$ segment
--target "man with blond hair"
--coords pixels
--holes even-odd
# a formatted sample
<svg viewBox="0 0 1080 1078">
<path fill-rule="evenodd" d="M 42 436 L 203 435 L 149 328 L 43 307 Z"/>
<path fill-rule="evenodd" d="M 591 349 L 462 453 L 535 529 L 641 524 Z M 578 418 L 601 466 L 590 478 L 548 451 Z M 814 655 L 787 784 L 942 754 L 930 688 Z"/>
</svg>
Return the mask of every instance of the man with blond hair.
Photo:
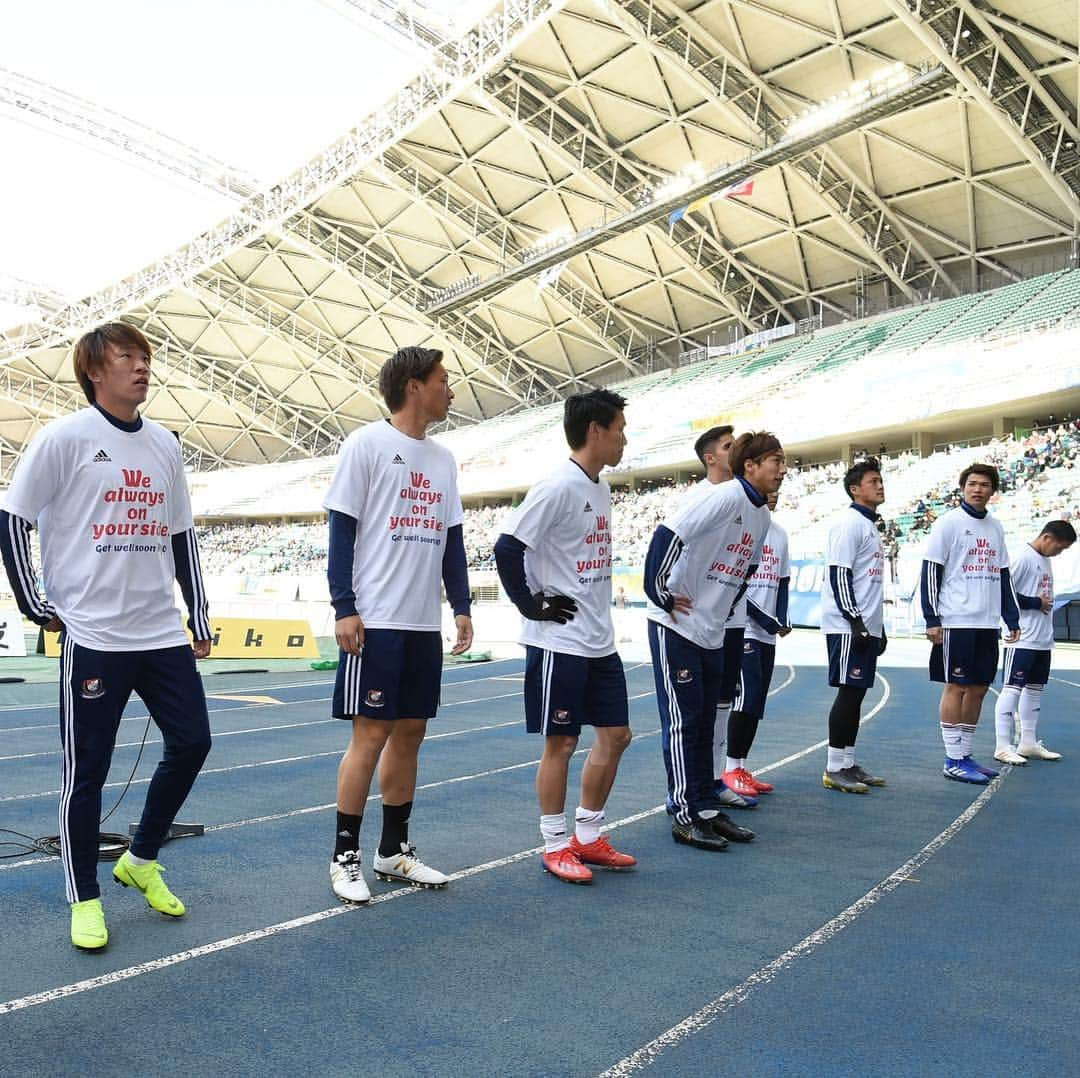
<svg viewBox="0 0 1080 1078">
<path fill-rule="evenodd" d="M 90 406 L 47 425 L 32 441 L 20 460 L 0 514 L 0 552 L 19 607 L 25 616 L 47 630 L 61 632 L 60 723 L 63 752 L 59 842 L 71 915 L 71 943 L 84 950 L 100 950 L 109 939 L 96 875 L 101 799 L 122 714 L 132 691 L 140 696 L 162 734 L 165 752 L 151 780 L 138 830 L 112 871 L 115 881 L 142 893 L 152 908 L 173 918 L 185 914 L 184 904 L 166 887 L 156 856 L 210 749 L 210 733 L 204 693 L 194 660 L 209 655 L 212 638 L 182 457 L 175 435 L 140 414 L 151 382 L 151 346 L 137 327 L 116 321 L 85 334 L 74 347 L 74 370 Z M 28 539 L 34 525 L 40 530 L 45 595 L 39 592 Z M 190 644 L 174 602 L 174 580 L 178 581 L 189 612 Z"/>
</svg>

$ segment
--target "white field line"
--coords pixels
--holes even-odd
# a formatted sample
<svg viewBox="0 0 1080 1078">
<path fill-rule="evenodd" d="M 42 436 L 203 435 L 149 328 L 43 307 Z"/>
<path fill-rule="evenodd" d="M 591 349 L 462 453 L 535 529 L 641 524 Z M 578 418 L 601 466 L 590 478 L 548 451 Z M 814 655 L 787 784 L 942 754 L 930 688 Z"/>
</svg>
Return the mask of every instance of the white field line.
<svg viewBox="0 0 1080 1078">
<path fill-rule="evenodd" d="M 277 724 L 231 731 L 213 732 L 214 741 L 224 737 L 261 733 L 339 723 L 346 721 L 332 717 L 327 719 L 309 720 L 293 723 Z M 511 698 L 521 695 L 521 691 L 440 704 L 440 712 L 448 708 L 470 704 Z M 55 756 L 61 756 L 62 750 L 58 749 L 22 754 L 0 756 L 0 762 Z M 114 749 L 139 747 L 143 741 L 116 743 Z M 331 697 L 326 697 L 288 703 L 313 703 L 329 701 Z M 163 744 L 160 738 L 145 740 L 146 745 Z M 247 710 L 245 708 L 223 709 L 230 711 Z M 141 716 L 138 720 L 145 723 L 147 716 Z M 253 706 L 276 706 L 274 705 L 249 705 Z M 39 729 L 43 727 L 26 728 L 26 729 Z"/>
<path fill-rule="evenodd" d="M 332 908 L 244 933 L 106 974 L 0 1003 L 1 1015 L 56 1001 L 143 975 L 316 923 L 354 911 L 357 907 L 339 905 Z M 464 869 L 449 876 L 452 881 L 461 880 L 516 863 L 534 856 L 541 851 L 542 847 L 532 848 Z M 540 761 L 534 760 L 470 776 L 462 776 L 430 784 L 419 789 L 462 782 L 475 778 L 535 765 Z M 602 830 L 610 831 L 664 811 L 664 804 L 609 823 Z M 416 893 L 414 888 L 405 887 L 378 896 L 366 905 L 374 906 Z M 658 734 L 659 728 L 636 736 L 636 740 Z M 654 694 L 650 691 L 633 695 L 628 699 L 640 699 Z M 320 806 L 309 809 L 300 811 L 319 811 Z M 575 755 L 589 751 L 582 747 Z"/>
<path fill-rule="evenodd" d="M 903 882 L 912 876 L 975 817 L 999 788 L 1005 776 L 1011 768 L 1007 767 L 999 777 L 993 780 L 953 822 L 894 872 L 873 887 L 854 903 L 765 966 L 760 968 L 740 983 L 699 1010 L 603 1072 L 599 1078 L 623 1078 L 647 1068 L 664 1052 L 699 1032 L 726 1012 L 744 1001 L 755 991 L 769 984 L 787 967 L 796 961 L 809 955 L 841 932 Z"/>
<path fill-rule="evenodd" d="M 297 700 L 241 704 L 234 707 L 212 708 L 208 709 L 209 715 L 224 714 L 261 708 L 289 706 L 296 704 L 317 703 L 332 700 L 331 695 Z M 54 722 L 11 728 L 0 727 L 0 734 L 57 729 L 58 724 Z M 464 679 L 442 683 L 443 689 L 453 686 L 475 684 L 486 681 L 497 681 L 506 680 L 502 675 L 489 675 L 481 678 Z M 57 704 L 26 706 L 8 706 L 0 707 L 0 713 L 11 711 L 34 711 L 43 710 L 56 712 Z M 333 685 L 334 682 L 314 681 L 295 683 L 271 687 L 270 692 L 288 688 L 312 687 L 321 688 Z M 251 689 L 247 690 L 237 689 L 227 695 L 239 695 L 258 692 L 262 695 L 268 695 L 265 687 L 261 690 Z M 146 721 L 147 715 L 136 715 L 122 718 L 121 722 Z M 206 693 L 208 701 L 215 699 L 215 694 Z"/>
<path fill-rule="evenodd" d="M 273 686 L 274 690 L 315 686 L 325 686 L 334 684 L 333 679 L 328 681 L 317 678 L 303 681 L 283 683 Z M 0 706 L 0 714 L 8 712 L 47 710 L 56 710 L 56 703 L 37 705 L 10 705 Z M 220 694 L 266 694 L 266 685 L 248 687 L 232 687 L 220 690 Z M 459 681 L 444 682 L 444 685 L 467 684 L 488 680 L 497 680 L 500 675 L 486 675 L 478 678 L 464 678 Z M 212 682 L 208 684 L 204 676 L 203 681 L 207 697 L 215 695 Z M 491 660 L 490 666 L 500 665 L 509 662 L 521 662 L 520 659 Z M 444 674 L 456 667 L 444 668 Z M 226 675 L 208 675 L 212 676 L 228 676 Z"/>
</svg>

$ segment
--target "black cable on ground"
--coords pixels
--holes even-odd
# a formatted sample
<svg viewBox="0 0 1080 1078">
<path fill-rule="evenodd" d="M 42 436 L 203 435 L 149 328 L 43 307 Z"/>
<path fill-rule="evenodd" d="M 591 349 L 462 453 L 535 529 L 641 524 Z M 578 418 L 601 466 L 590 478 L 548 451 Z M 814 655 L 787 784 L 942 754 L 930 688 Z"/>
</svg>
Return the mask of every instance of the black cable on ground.
<svg viewBox="0 0 1080 1078">
<path fill-rule="evenodd" d="M 0 829 L 0 833 L 12 834 L 25 841 L 0 840 L 0 847 L 9 846 L 16 847 L 17 853 L 0 854 L 0 859 L 8 859 L 25 855 L 29 853 L 42 853 L 52 856 L 61 856 L 59 836 L 47 836 L 37 839 L 6 829 Z M 115 833 L 99 832 L 98 863 L 116 861 L 129 847 L 130 843 L 127 836 Z M 115 812 L 129 789 L 141 760 L 149 730 L 151 718 L 148 714 L 136 760 L 121 792 L 111 809 L 102 818 L 100 823 L 104 824 Z"/>
</svg>

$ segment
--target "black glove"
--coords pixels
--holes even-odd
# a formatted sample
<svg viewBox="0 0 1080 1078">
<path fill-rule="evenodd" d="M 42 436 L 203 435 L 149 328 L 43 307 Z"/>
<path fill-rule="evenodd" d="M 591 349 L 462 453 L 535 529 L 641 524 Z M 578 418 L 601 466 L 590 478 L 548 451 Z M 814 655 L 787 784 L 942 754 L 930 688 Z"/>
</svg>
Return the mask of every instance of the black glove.
<svg viewBox="0 0 1080 1078">
<path fill-rule="evenodd" d="M 888 643 L 884 628 L 883 627 L 878 649 L 878 656 L 884 654 Z"/>
<path fill-rule="evenodd" d="M 861 617 L 857 617 L 851 622 L 852 630 L 852 646 L 854 650 L 862 651 L 869 645 L 872 638 L 870 633 Z"/>
<path fill-rule="evenodd" d="M 552 621 L 560 624 L 564 624 L 572 620 L 577 610 L 577 605 L 574 599 L 560 595 L 549 596 L 539 592 L 532 596 L 534 606 L 530 609 L 521 609 L 521 614 L 529 620 L 544 621 Z"/>
</svg>

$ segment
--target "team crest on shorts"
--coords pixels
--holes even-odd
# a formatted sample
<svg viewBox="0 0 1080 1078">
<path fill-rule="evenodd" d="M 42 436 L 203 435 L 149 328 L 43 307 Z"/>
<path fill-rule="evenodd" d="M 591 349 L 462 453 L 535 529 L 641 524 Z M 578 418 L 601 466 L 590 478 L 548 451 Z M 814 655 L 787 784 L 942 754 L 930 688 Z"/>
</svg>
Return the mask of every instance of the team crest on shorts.
<svg viewBox="0 0 1080 1078">
<path fill-rule="evenodd" d="M 753 645 L 748 641 L 744 643 L 744 653 L 751 653 L 753 649 Z"/>
<path fill-rule="evenodd" d="M 552 714 L 552 722 L 558 724 L 570 724 L 570 711 L 567 709 L 555 709 Z"/>
<path fill-rule="evenodd" d="M 860 677 L 862 673 L 861 668 L 852 668 L 850 672 L 852 677 L 856 678 Z"/>
<path fill-rule="evenodd" d="M 366 702 L 367 706 L 376 708 L 384 706 L 384 694 L 383 690 L 369 689 L 366 695 Z"/>
<path fill-rule="evenodd" d="M 105 692 L 105 688 L 103 682 L 100 678 L 88 678 L 83 681 L 80 694 L 83 699 L 97 699 L 103 696 Z"/>
<path fill-rule="evenodd" d="M 953 676 L 964 676 L 964 670 L 962 666 L 957 666 L 953 668 Z"/>
<path fill-rule="evenodd" d="M 689 684 L 692 680 L 692 675 L 690 670 L 685 668 L 677 670 L 676 677 L 677 684 Z"/>
</svg>

